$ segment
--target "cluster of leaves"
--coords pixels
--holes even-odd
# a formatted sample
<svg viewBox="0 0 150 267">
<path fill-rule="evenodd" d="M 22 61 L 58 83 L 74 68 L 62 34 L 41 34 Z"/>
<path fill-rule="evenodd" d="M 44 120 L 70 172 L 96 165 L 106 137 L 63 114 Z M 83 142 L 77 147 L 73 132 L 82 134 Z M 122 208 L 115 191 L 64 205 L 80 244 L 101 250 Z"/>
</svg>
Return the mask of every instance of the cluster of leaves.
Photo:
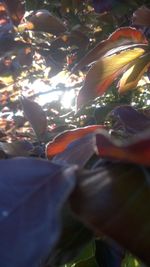
<svg viewBox="0 0 150 267">
<path fill-rule="evenodd" d="M 92 266 L 140 266 L 140 260 L 146 264 L 150 264 L 150 220 L 149 216 L 150 186 L 150 112 L 148 107 L 149 93 L 148 79 L 150 62 L 150 55 L 148 31 L 150 24 L 150 9 L 146 7 L 139 7 L 139 1 L 110 1 L 82 1 L 78 0 L 66 1 L 26 1 L 27 12 L 25 12 L 25 2 L 21 0 L 6 0 L 0 2 L 0 53 L 1 57 L 0 68 L 0 102 L 1 114 L 0 123 L 1 127 L 0 138 L 0 165 L 1 169 L 0 182 L 0 265 L 8 267 L 56 267 L 64 265 L 77 267 Z M 36 101 L 41 94 L 58 91 L 62 91 L 62 95 L 71 90 L 77 91 L 76 110 L 63 108 L 60 101 L 51 102 L 48 98 L 42 108 Z M 67 72 L 69 87 L 59 82 L 55 88 L 51 79 L 60 72 L 62 76 Z M 39 81 L 49 86 L 48 90 L 42 92 L 39 87 L 35 91 L 29 87 L 29 83 L 33 83 Z M 138 99 L 136 108 L 129 105 Z M 140 103 L 142 98 L 146 99 L 144 106 Z M 144 85 L 139 84 L 143 77 Z M 129 253 L 133 254 L 138 260 L 134 259 Z M 136 87 L 137 91 L 133 93 Z"/>
</svg>

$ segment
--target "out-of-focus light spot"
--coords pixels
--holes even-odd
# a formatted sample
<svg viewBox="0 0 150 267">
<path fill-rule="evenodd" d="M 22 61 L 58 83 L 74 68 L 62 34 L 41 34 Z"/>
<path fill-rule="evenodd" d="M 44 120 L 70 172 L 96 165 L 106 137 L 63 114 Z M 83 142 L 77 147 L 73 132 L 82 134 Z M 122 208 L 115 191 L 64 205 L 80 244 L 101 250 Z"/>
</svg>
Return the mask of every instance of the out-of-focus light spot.
<svg viewBox="0 0 150 267">
<path fill-rule="evenodd" d="M 61 103 L 64 108 L 68 109 L 72 107 L 73 105 L 73 103 L 72 103 L 75 97 L 75 91 L 73 90 L 69 90 L 71 91 L 66 91 L 64 94 L 61 99 Z"/>
</svg>

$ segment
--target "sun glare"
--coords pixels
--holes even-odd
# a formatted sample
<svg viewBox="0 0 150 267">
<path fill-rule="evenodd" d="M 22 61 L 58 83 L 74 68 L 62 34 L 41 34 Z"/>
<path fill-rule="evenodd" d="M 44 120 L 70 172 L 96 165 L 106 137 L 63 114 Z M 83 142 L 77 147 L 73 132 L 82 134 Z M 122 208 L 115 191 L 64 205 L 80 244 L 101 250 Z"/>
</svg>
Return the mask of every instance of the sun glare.
<svg viewBox="0 0 150 267">
<path fill-rule="evenodd" d="M 29 96 L 26 90 L 28 87 L 30 92 L 31 90 L 31 93 L 36 95 L 36 101 L 42 106 L 53 101 L 60 101 L 61 105 L 66 109 L 74 107 L 75 103 L 75 99 L 76 93 L 73 87 L 75 85 L 76 81 L 72 81 L 70 78 L 68 73 L 64 71 L 63 71 L 58 74 L 52 78 L 50 80 L 49 84 L 40 79 L 35 80 L 34 82 L 30 83 L 27 82 L 23 84 L 23 95 L 25 96 Z"/>
</svg>

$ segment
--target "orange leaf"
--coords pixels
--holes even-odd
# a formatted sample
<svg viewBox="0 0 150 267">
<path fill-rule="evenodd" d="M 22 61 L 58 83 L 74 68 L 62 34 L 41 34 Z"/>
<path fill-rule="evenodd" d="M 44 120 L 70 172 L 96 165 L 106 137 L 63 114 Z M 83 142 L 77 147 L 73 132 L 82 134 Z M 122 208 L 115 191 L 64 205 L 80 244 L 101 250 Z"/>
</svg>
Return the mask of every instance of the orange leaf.
<svg viewBox="0 0 150 267">
<path fill-rule="evenodd" d="M 106 131 L 102 131 L 104 132 L 98 133 L 96 135 L 96 151 L 99 156 L 104 157 L 112 158 L 138 164 L 150 166 L 150 139 L 149 134 L 139 136 L 139 138 L 135 138 L 131 140 L 128 143 L 124 144 L 119 144 L 121 143 L 117 141 L 119 140 L 111 139 L 110 137 Z"/>
<path fill-rule="evenodd" d="M 98 61 L 95 64 L 89 71 L 86 77 L 85 82 L 82 88 L 79 93 L 77 101 L 77 107 L 79 108 L 83 105 L 88 101 L 101 95 L 107 90 L 108 86 L 112 84 L 112 83 L 118 75 L 122 72 L 123 72 L 127 65 L 135 59 L 140 56 L 144 53 L 144 49 L 140 48 L 133 48 L 121 52 L 121 53 L 103 57 Z"/>
<path fill-rule="evenodd" d="M 98 129 L 106 128 L 104 126 L 100 125 L 92 125 L 90 126 L 84 127 L 71 130 L 67 131 L 65 131 L 62 133 L 58 135 L 51 141 L 47 144 L 46 149 L 46 154 L 48 158 L 50 158 L 64 151 L 70 143 L 80 138 L 84 137 L 84 136 L 97 130 Z"/>
</svg>

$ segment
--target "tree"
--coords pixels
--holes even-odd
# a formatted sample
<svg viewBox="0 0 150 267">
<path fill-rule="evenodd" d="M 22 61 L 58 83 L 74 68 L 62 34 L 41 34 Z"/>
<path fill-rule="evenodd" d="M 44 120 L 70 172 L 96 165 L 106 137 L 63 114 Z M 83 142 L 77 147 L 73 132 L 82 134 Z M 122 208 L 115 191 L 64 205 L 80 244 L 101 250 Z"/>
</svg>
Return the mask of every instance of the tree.
<svg viewBox="0 0 150 267">
<path fill-rule="evenodd" d="M 150 127 L 149 106 L 149 68 L 150 64 L 149 35 L 150 16 L 149 1 L 143 1 L 146 7 L 141 6 L 141 1 L 90 1 L 65 1 L 25 1 L 20 0 L 12 1 L 5 0 L 0 2 L 0 46 L 1 50 L 0 73 L 0 88 L 1 126 L 0 155 L 1 159 L 0 192 L 1 201 L 0 212 L 0 229 L 1 239 L 0 260 L 1 266 L 12 267 L 28 266 L 33 267 L 80 266 L 141 266 L 150 263 L 149 251 L 150 247 L 149 228 L 149 190 L 150 142 L 149 131 Z"/>
</svg>

